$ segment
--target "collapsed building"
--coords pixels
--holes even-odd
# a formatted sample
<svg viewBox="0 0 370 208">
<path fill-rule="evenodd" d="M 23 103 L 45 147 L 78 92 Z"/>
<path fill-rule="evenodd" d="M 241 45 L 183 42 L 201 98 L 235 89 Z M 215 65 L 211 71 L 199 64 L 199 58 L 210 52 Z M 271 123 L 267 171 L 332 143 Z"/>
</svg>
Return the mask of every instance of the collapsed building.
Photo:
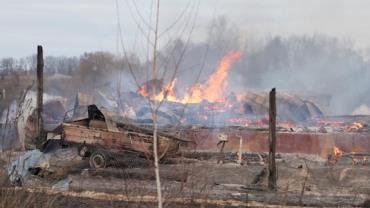
<svg viewBox="0 0 370 208">
<path fill-rule="evenodd" d="M 268 93 L 264 91 L 243 91 L 227 92 L 227 74 L 233 62 L 241 55 L 235 50 L 223 56 L 214 73 L 202 84 L 196 84 L 184 90 L 177 89 L 176 79 L 167 82 L 163 80 L 150 80 L 145 82 L 134 91 L 128 90 L 118 93 L 111 88 L 102 88 L 91 91 L 81 91 L 70 97 L 57 96 L 58 90 L 52 90 L 56 95 L 45 95 L 43 117 L 45 130 L 50 133 L 66 119 L 87 118 L 87 106 L 92 105 L 103 107 L 121 118 L 120 123 L 128 123 L 138 126 L 151 126 L 153 122 L 150 102 L 156 103 L 160 105 L 157 112 L 157 120 L 159 127 L 165 131 L 172 131 L 184 138 L 196 141 L 198 150 L 217 150 L 217 133 L 226 132 L 230 139 L 225 149 L 233 152 L 237 147 L 238 139 L 232 139 L 242 135 L 244 148 L 249 151 L 266 151 L 267 146 L 268 112 L 269 102 Z M 370 130 L 368 125 L 370 118 L 366 115 L 336 116 L 326 116 L 320 105 L 316 104 L 302 95 L 290 92 L 277 92 L 277 110 L 278 152 L 299 152 L 324 155 L 331 152 L 334 147 L 338 146 L 346 151 L 360 148 L 367 150 L 367 144 L 364 140 Z M 16 129 L 13 134 L 11 141 L 19 141 L 17 148 L 34 148 L 32 144 L 36 134 L 36 94 L 31 91 L 24 95 L 23 101 L 14 103 L 17 113 L 12 120 L 16 121 Z M 356 110 L 356 114 L 366 111 L 366 105 Z M 13 144 L 10 143 L 2 149 L 15 148 Z M 3 137 L 7 142 L 11 139 Z"/>
<path fill-rule="evenodd" d="M 158 112 L 158 123 L 161 129 L 173 132 L 188 140 L 196 141 L 198 150 L 208 150 L 217 151 L 218 133 L 226 133 L 230 139 L 225 147 L 226 151 L 237 151 L 239 142 L 239 136 L 243 137 L 244 149 L 253 152 L 267 152 L 268 118 L 268 95 L 264 92 L 247 92 L 237 98 L 231 96 L 224 102 L 217 102 L 213 103 L 205 101 L 198 103 L 182 103 L 165 100 Z M 318 106 L 311 102 L 302 99 L 297 96 L 286 93 L 278 93 L 277 98 L 277 121 L 278 140 L 277 151 L 290 153 L 299 152 L 303 153 L 325 155 L 331 153 L 334 147 L 338 147 L 345 151 L 365 151 L 370 147 L 367 143 L 369 117 L 359 115 L 339 117 L 325 116 Z M 88 113 L 86 106 L 94 104 L 101 106 L 119 116 L 122 123 L 128 123 L 138 126 L 152 126 L 152 120 L 151 113 L 147 98 L 135 92 L 123 93 L 120 101 L 116 99 L 107 92 L 86 93 L 78 92 L 76 96 L 68 99 L 62 97 L 45 95 L 43 118 L 44 122 L 44 128 L 47 132 L 51 132 L 65 120 L 77 119 L 86 117 Z M 14 142 L 9 142 L 2 149 L 15 148 L 34 148 L 32 140 L 36 137 L 35 100 L 35 92 L 29 92 L 18 110 L 16 134 L 6 140 L 12 138 L 18 145 L 14 146 Z"/>
</svg>

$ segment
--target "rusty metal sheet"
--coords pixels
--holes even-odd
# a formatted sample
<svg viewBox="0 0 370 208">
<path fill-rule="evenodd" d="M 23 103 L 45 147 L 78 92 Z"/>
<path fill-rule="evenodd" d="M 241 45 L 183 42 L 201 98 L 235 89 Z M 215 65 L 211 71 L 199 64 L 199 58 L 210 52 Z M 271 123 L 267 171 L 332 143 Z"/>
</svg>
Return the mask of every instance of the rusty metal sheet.
<svg viewBox="0 0 370 208">
<path fill-rule="evenodd" d="M 306 132 L 298 133 L 277 132 L 277 153 L 295 153 L 316 154 L 325 157 L 332 152 L 333 148 L 337 147 L 346 152 L 370 152 L 370 133 L 304 133 Z M 229 139 L 225 147 L 225 151 L 231 151 L 236 152 L 239 148 L 239 136 L 242 136 L 243 140 L 243 150 L 253 152 L 268 152 L 268 131 L 255 131 L 244 129 L 189 129 L 184 132 L 186 137 L 196 142 L 197 144 L 196 148 L 199 150 L 206 150 L 217 151 L 217 145 L 218 141 L 217 134 L 220 132 L 227 134 Z"/>
</svg>

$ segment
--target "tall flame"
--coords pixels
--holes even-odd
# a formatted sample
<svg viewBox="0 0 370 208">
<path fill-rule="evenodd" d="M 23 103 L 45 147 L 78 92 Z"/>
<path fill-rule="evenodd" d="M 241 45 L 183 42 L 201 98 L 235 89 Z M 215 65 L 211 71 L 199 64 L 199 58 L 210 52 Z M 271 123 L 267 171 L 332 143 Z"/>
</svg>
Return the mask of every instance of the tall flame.
<svg viewBox="0 0 370 208">
<path fill-rule="evenodd" d="M 156 95 L 152 96 L 152 99 L 159 101 L 166 100 L 174 102 L 187 103 L 198 103 L 204 100 L 211 102 L 224 102 L 225 100 L 224 92 L 228 84 L 227 81 L 227 75 L 232 63 L 240 58 L 241 54 L 237 51 L 230 51 L 222 58 L 218 64 L 217 69 L 208 79 L 205 84 L 197 84 L 190 88 L 190 90 L 181 98 L 177 98 L 175 95 L 174 90 L 176 83 L 176 78 L 169 84 L 163 85 L 161 92 Z M 145 87 L 141 87 L 138 91 L 139 94 L 146 97 L 150 95 Z"/>
<path fill-rule="evenodd" d="M 206 100 L 210 102 L 223 102 L 225 98 L 224 97 L 224 91 L 228 84 L 226 78 L 231 65 L 234 61 L 238 60 L 241 56 L 240 52 L 236 51 L 230 51 L 224 56 L 218 64 L 217 70 L 212 74 L 204 85 L 199 84 L 192 87 L 189 93 L 185 94 L 184 99 L 183 97 L 182 102 L 193 103 L 198 103 L 202 101 L 202 100 Z"/>
</svg>

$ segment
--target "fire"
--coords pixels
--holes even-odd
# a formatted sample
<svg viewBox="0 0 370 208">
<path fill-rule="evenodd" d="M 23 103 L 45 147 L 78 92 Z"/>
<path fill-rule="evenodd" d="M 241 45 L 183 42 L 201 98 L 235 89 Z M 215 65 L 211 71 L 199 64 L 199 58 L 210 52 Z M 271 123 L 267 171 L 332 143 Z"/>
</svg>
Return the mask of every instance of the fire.
<svg viewBox="0 0 370 208">
<path fill-rule="evenodd" d="M 351 124 L 347 129 L 347 131 L 357 130 L 362 128 L 365 126 L 361 123 L 359 122 L 355 122 Z"/>
<path fill-rule="evenodd" d="M 147 97 L 149 94 L 146 89 L 147 88 L 143 86 L 139 88 L 138 93 L 139 94 L 144 97 Z"/>
<path fill-rule="evenodd" d="M 336 158 L 337 158 L 343 155 L 343 151 L 338 148 L 339 147 L 334 146 L 333 151 L 333 157 Z"/>
<path fill-rule="evenodd" d="M 208 79 L 205 84 L 197 84 L 190 88 L 181 99 L 175 96 L 174 90 L 176 83 L 176 79 L 169 84 L 163 86 L 162 91 L 153 97 L 153 99 L 159 101 L 166 100 L 174 102 L 187 103 L 199 103 L 205 100 L 209 102 L 225 102 L 226 100 L 224 94 L 225 90 L 228 86 L 227 79 L 228 72 L 230 68 L 232 63 L 240 58 L 241 56 L 240 52 L 236 51 L 230 51 L 222 58 L 218 64 L 217 69 Z M 149 94 L 145 88 L 141 87 L 138 91 L 139 94 L 143 96 L 149 96 Z"/>
<path fill-rule="evenodd" d="M 227 119 L 228 124 L 229 123 L 243 125 L 247 127 L 251 125 L 252 123 L 253 122 L 249 119 L 243 118 L 231 118 Z"/>
<path fill-rule="evenodd" d="M 176 96 L 174 94 L 174 88 L 176 84 L 177 79 L 175 79 L 169 84 L 164 85 L 164 86 L 161 92 L 153 97 L 155 98 L 153 99 L 160 101 L 166 99 L 170 101 L 172 101 L 176 102 L 177 100 Z"/>
<path fill-rule="evenodd" d="M 328 162 L 333 165 L 337 163 L 338 159 L 343 155 L 343 151 L 341 151 L 338 147 L 334 146 L 333 149 L 333 151 L 329 161 Z"/>
<path fill-rule="evenodd" d="M 288 129 L 296 127 L 294 123 L 287 121 L 281 121 L 283 122 L 279 122 L 279 126 L 282 126 L 280 127 Z"/>
<path fill-rule="evenodd" d="M 191 103 L 198 103 L 202 101 L 202 100 L 206 100 L 210 102 L 224 102 L 225 100 L 224 92 L 228 85 L 226 78 L 232 63 L 240 58 L 241 56 L 240 52 L 236 51 L 230 51 L 223 57 L 219 63 L 216 71 L 212 74 L 204 85 L 199 84 L 192 87 L 189 93 L 185 94 L 184 99 L 183 97 L 182 102 Z"/>
</svg>

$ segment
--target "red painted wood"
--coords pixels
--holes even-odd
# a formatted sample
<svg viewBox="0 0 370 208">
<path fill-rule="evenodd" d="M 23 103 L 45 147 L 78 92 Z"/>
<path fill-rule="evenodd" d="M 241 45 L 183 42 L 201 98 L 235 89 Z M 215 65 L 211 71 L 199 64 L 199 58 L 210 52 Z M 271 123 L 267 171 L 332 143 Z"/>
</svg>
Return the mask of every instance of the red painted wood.
<svg viewBox="0 0 370 208">
<path fill-rule="evenodd" d="M 281 133 L 277 133 L 277 153 L 297 153 L 316 154 L 324 157 L 332 152 L 334 145 L 345 152 L 365 152 L 370 153 L 370 133 Z M 198 129 L 196 130 L 189 130 L 185 133 L 186 137 L 196 142 L 198 150 L 207 150 L 216 151 L 217 147 L 216 144 L 218 143 L 217 134 L 221 132 L 226 134 L 230 137 L 225 147 L 225 151 L 238 151 L 239 145 L 239 138 L 235 136 L 240 134 L 243 138 L 243 148 L 245 151 L 258 152 L 268 152 L 268 132 L 246 130 L 228 129 Z"/>
</svg>

